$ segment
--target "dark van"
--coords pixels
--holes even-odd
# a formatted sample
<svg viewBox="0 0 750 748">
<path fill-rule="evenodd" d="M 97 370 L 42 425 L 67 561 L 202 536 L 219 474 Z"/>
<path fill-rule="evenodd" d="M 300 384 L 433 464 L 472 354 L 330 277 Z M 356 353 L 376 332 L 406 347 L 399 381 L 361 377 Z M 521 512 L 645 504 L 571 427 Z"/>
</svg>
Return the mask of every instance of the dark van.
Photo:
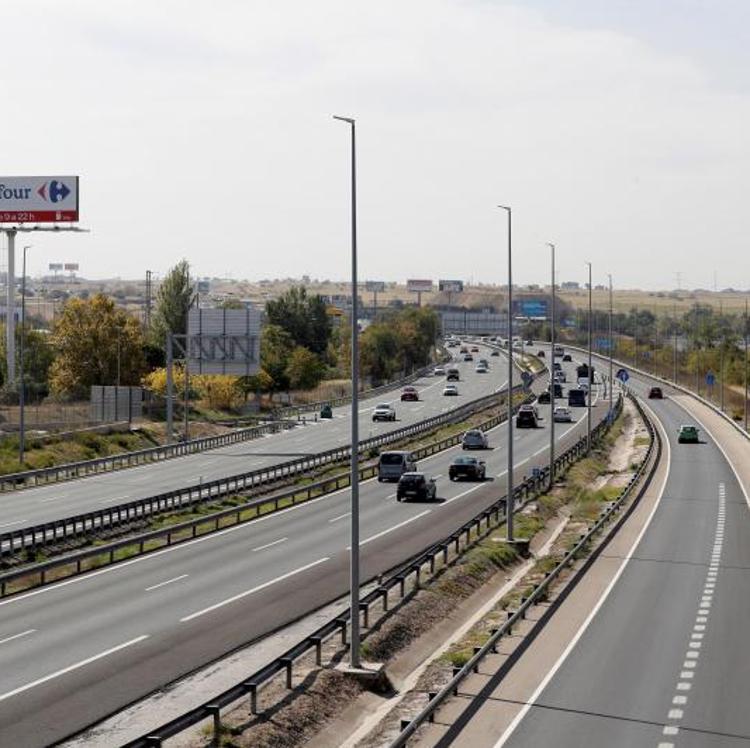
<svg viewBox="0 0 750 748">
<path fill-rule="evenodd" d="M 569 407 L 586 407 L 586 392 L 582 389 L 570 389 L 568 393 L 568 403 Z"/>
</svg>

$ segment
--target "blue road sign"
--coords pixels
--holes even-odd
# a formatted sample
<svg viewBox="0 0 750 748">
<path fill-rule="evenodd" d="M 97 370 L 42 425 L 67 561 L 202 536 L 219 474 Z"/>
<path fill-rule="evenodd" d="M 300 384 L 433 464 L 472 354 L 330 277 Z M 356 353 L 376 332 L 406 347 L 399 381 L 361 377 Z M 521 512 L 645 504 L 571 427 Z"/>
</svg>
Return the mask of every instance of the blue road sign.
<svg viewBox="0 0 750 748">
<path fill-rule="evenodd" d="M 715 377 L 714 373 L 710 372 L 709 371 L 706 375 L 706 384 L 709 386 L 714 386 L 715 382 Z"/>
<path fill-rule="evenodd" d="M 610 347 L 610 342 L 608 338 L 600 338 L 596 340 L 596 348 L 601 349 L 608 350 Z"/>
<path fill-rule="evenodd" d="M 629 379 L 629 374 L 627 370 L 622 368 L 617 371 L 616 377 L 623 383 L 627 382 Z"/>
</svg>

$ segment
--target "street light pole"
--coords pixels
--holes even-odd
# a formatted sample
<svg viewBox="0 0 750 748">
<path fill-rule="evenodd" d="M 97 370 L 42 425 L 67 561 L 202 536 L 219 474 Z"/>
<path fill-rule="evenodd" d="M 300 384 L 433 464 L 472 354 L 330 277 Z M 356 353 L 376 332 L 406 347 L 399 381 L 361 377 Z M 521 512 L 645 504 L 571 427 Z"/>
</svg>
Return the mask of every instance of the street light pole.
<svg viewBox="0 0 750 748">
<path fill-rule="evenodd" d="M 677 382 L 677 317 L 676 302 L 673 306 L 673 382 L 676 386 Z"/>
<path fill-rule="evenodd" d="M 554 484 L 555 448 L 555 422 L 554 418 L 555 402 L 554 361 L 555 335 L 555 244 L 547 242 L 551 252 L 551 301 L 550 324 L 551 353 L 550 382 L 550 447 L 549 470 L 549 486 L 551 492 Z"/>
<path fill-rule="evenodd" d="M 25 245 L 23 249 L 21 294 L 22 292 L 21 307 L 21 325 L 20 346 L 19 368 L 20 378 L 19 401 L 19 463 L 23 466 L 25 454 L 25 364 L 24 360 L 25 344 L 25 305 L 26 256 L 27 250 L 33 245 Z"/>
<path fill-rule="evenodd" d="M 611 421 L 613 410 L 613 348 L 613 335 L 612 331 L 613 319 L 613 298 L 612 275 L 608 273 L 609 285 L 609 319 L 608 332 L 609 340 L 608 344 L 609 354 L 609 413 L 608 417 Z M 593 384 L 593 376 L 590 385 L 590 389 Z"/>
<path fill-rule="evenodd" d="M 589 383 L 587 399 L 587 451 L 590 451 L 592 446 L 591 437 L 592 418 L 591 407 L 591 400 L 593 384 L 592 357 L 592 266 L 591 262 L 587 262 L 588 270 L 588 288 L 589 292 L 588 297 L 588 375 Z"/>
<path fill-rule="evenodd" d="M 508 362 L 507 405 L 508 410 L 507 425 L 508 440 L 507 475 L 506 518 L 507 538 L 510 542 L 514 541 L 514 490 L 513 467 L 513 424 L 512 413 L 513 391 L 513 349 L 512 342 L 513 332 L 512 319 L 513 315 L 512 310 L 512 212 L 509 206 L 499 205 L 498 207 L 506 211 L 507 217 L 507 233 L 508 245 L 507 249 L 508 269 L 508 303 L 507 307 L 508 321 Z"/>
<path fill-rule="evenodd" d="M 745 389 L 744 394 L 744 427 L 746 432 L 748 429 L 748 301 L 746 298 L 745 303 L 744 328 L 744 385 Z"/>
<path fill-rule="evenodd" d="M 360 669 L 360 658 L 359 588 L 360 584 L 359 555 L 359 477 L 358 454 L 359 441 L 358 376 L 359 359 L 358 346 L 358 305 L 357 282 L 357 214 L 356 191 L 356 127 L 354 119 L 334 115 L 334 119 L 342 121 L 350 125 L 351 133 L 351 285 L 352 292 L 351 348 L 352 409 L 351 414 L 351 472 L 350 483 L 351 487 L 350 588 L 351 639 L 350 658 L 351 669 Z"/>
</svg>

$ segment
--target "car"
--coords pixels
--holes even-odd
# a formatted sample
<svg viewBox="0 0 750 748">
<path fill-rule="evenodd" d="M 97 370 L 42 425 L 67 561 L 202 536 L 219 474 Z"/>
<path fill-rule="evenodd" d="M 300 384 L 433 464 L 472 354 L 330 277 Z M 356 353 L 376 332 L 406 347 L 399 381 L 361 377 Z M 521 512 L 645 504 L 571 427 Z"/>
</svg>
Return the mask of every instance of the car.
<svg viewBox="0 0 750 748">
<path fill-rule="evenodd" d="M 553 371 L 562 371 L 562 366 L 560 362 L 554 362 L 553 365 Z"/>
<path fill-rule="evenodd" d="M 487 359 L 484 358 L 480 358 L 478 363 L 486 366 L 489 367 L 489 363 Z"/>
<path fill-rule="evenodd" d="M 394 408 L 389 403 L 377 404 L 373 412 L 372 418 L 373 422 L 378 421 L 396 421 L 396 413 Z"/>
<path fill-rule="evenodd" d="M 464 345 L 463 344 L 460 348 L 460 352 L 461 354 L 465 354 L 469 352 L 468 347 Z"/>
<path fill-rule="evenodd" d="M 472 354 L 470 353 L 468 353 L 463 356 L 463 361 L 466 362 L 470 362 L 474 360 Z"/>
<path fill-rule="evenodd" d="M 402 389 L 400 397 L 401 401 L 419 401 L 419 396 L 418 392 L 416 388 L 412 386 L 407 386 Z"/>
<path fill-rule="evenodd" d="M 471 352 L 474 353 L 478 353 L 479 351 L 479 347 L 477 346 L 472 346 L 471 348 Z"/>
<path fill-rule="evenodd" d="M 475 370 L 476 373 L 486 373 L 490 370 L 489 369 L 487 365 L 480 362 L 476 365 Z"/>
<path fill-rule="evenodd" d="M 569 389 L 568 396 L 568 407 L 586 407 L 587 404 L 586 399 L 586 393 L 583 389 L 577 388 Z"/>
<path fill-rule="evenodd" d="M 433 370 L 433 375 L 436 376 L 444 376 L 445 374 L 445 368 L 442 366 L 436 366 Z"/>
<path fill-rule="evenodd" d="M 436 482 L 435 478 L 428 478 L 424 473 L 418 472 L 408 472 L 401 475 L 398 482 L 397 493 L 396 497 L 399 502 L 413 498 L 419 500 L 434 500 L 436 497 Z"/>
<path fill-rule="evenodd" d="M 378 460 L 378 482 L 398 480 L 404 473 L 417 471 L 417 463 L 412 453 L 408 451 L 386 451 L 381 453 Z"/>
<path fill-rule="evenodd" d="M 537 398 L 537 403 L 542 404 L 550 404 L 551 400 L 551 393 L 547 390 L 542 392 L 541 392 Z"/>
<path fill-rule="evenodd" d="M 492 350 L 490 355 L 493 357 L 498 357 L 500 354 L 501 353 L 497 350 Z"/>
<path fill-rule="evenodd" d="M 564 349 L 562 346 L 556 345 L 554 347 L 554 356 L 556 357 L 560 356 L 560 357 L 564 356 Z"/>
<path fill-rule="evenodd" d="M 545 351 L 543 350 L 538 350 L 537 354 L 535 355 L 539 358 L 545 358 L 546 356 Z"/>
<path fill-rule="evenodd" d="M 563 398 L 562 385 L 558 382 L 556 382 L 551 385 L 554 389 L 554 394 L 555 398 Z M 548 390 L 552 391 L 549 386 Z"/>
<path fill-rule="evenodd" d="M 685 443 L 699 443 L 698 429 L 695 425 L 681 425 L 678 432 L 678 443 L 682 444 Z"/>
<path fill-rule="evenodd" d="M 522 405 L 519 410 L 516 417 L 516 428 L 537 428 L 539 424 L 539 417 L 535 407 L 532 405 Z"/>
<path fill-rule="evenodd" d="M 663 399 L 663 392 L 661 387 L 656 386 L 650 388 L 648 395 L 648 399 Z"/>
<path fill-rule="evenodd" d="M 470 479 L 482 481 L 486 479 L 486 466 L 485 462 L 469 456 L 457 456 L 449 466 L 449 479 L 452 481 L 462 479 Z"/>
<path fill-rule="evenodd" d="M 565 371 L 559 370 L 554 372 L 554 381 L 559 383 L 563 383 L 567 382 L 567 377 Z"/>
<path fill-rule="evenodd" d="M 488 449 L 488 440 L 486 434 L 482 431 L 478 429 L 471 429 L 466 431 L 462 438 L 462 449 Z"/>
<path fill-rule="evenodd" d="M 451 367 L 446 370 L 446 382 L 456 381 L 460 381 L 460 376 L 459 371 L 456 367 Z"/>
<path fill-rule="evenodd" d="M 457 386 L 453 384 L 448 384 L 444 387 L 443 394 L 445 396 L 455 396 L 459 395 Z"/>
<path fill-rule="evenodd" d="M 329 419 L 333 418 L 332 407 L 328 404 L 324 404 L 321 408 L 319 415 L 320 419 Z"/>
<path fill-rule="evenodd" d="M 579 388 L 583 390 L 584 392 L 588 392 L 589 390 L 589 384 L 588 379 L 583 378 L 579 378 L 577 383 L 578 387 Z"/>
<path fill-rule="evenodd" d="M 572 356 L 569 354 L 564 354 L 562 358 L 562 361 L 565 362 L 572 362 Z"/>
<path fill-rule="evenodd" d="M 573 422 L 572 414 L 569 408 L 562 406 L 558 406 L 554 408 L 553 417 L 554 422 Z"/>
<path fill-rule="evenodd" d="M 533 340 L 529 339 L 527 339 L 525 345 L 530 347 L 534 344 Z"/>
</svg>

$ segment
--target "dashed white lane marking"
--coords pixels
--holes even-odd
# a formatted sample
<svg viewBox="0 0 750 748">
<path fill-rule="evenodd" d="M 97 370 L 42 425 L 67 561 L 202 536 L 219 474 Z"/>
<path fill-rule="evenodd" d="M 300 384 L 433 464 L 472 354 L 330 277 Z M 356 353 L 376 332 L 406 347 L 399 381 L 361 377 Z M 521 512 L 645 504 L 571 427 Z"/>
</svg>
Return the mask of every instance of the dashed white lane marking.
<svg viewBox="0 0 750 748">
<path fill-rule="evenodd" d="M 674 736 L 679 734 L 680 724 L 684 716 L 684 708 L 688 702 L 687 694 L 692 688 L 691 681 L 694 677 L 709 617 L 723 545 L 723 537 L 726 508 L 726 492 L 724 483 L 719 483 L 719 505 L 714 544 L 711 555 L 711 560 L 699 607 L 682 667 L 672 701 L 672 708 L 668 709 L 667 718 L 671 723 L 663 726 L 663 736 Z M 656 748 L 674 748 L 674 743 L 659 742 Z"/>
<path fill-rule="evenodd" d="M 428 509 L 400 523 L 367 538 L 359 542 L 360 547 L 389 533 L 430 513 L 432 511 Z M 347 546 L 346 550 L 351 550 L 351 546 Z"/>
<path fill-rule="evenodd" d="M 350 516 L 351 512 L 347 512 L 345 513 L 340 515 L 329 520 L 329 523 L 333 523 Z"/>
<path fill-rule="evenodd" d="M 276 583 L 284 580 L 330 560 L 330 557 L 324 557 L 273 579 L 267 581 L 250 589 L 237 594 L 231 597 L 181 618 L 179 622 L 187 622 L 212 611 L 262 590 Z"/>
<path fill-rule="evenodd" d="M 92 663 L 126 648 L 141 642 L 148 638 L 148 635 L 143 635 L 123 643 L 64 668 L 43 677 L 0 695 L 0 702 L 12 697 L 54 679 Z"/>
<path fill-rule="evenodd" d="M 31 634 L 36 632 L 36 629 L 30 629 L 25 631 L 5 638 L 0 641 L 0 645 L 13 641 Z"/>
<path fill-rule="evenodd" d="M 188 577 L 188 574 L 183 574 L 173 578 L 156 584 L 149 587 L 145 588 L 145 591 L 151 591 L 165 586 Z"/>
<path fill-rule="evenodd" d="M 289 539 L 288 537 L 284 537 L 277 540 L 268 543 L 258 547 L 252 549 L 252 552 L 257 552 L 266 549 L 284 542 Z"/>
</svg>

